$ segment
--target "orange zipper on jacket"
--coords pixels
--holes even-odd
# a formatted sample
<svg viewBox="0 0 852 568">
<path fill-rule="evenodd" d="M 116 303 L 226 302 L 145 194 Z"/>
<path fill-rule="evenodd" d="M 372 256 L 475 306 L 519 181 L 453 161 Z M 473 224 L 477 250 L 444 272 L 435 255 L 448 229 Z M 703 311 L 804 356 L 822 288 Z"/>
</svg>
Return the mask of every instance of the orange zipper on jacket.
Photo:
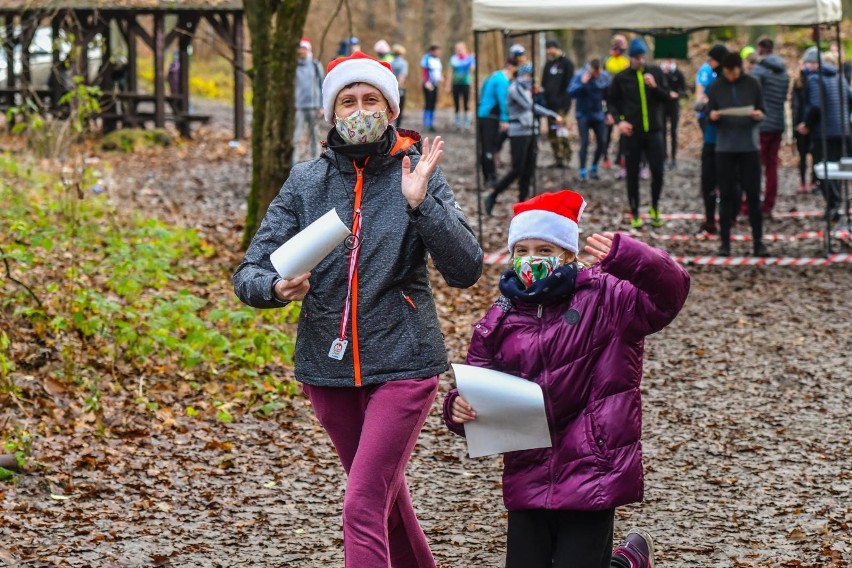
<svg viewBox="0 0 852 568">
<path fill-rule="evenodd" d="M 352 292 L 351 315 L 353 359 L 354 375 L 355 387 L 361 387 L 362 381 L 357 320 L 358 304 L 358 267 L 356 262 L 352 279 Z M 359 168 L 353 160 L 353 165 L 356 173 L 355 196 L 354 205 L 352 235 L 356 234 L 356 230 L 360 231 L 359 226 L 361 222 L 361 216 L 357 214 L 361 207 L 363 184 L 363 174 L 364 168 Z M 361 242 L 357 242 L 354 246 L 360 246 Z M 351 254 L 357 254 L 354 249 Z"/>
</svg>

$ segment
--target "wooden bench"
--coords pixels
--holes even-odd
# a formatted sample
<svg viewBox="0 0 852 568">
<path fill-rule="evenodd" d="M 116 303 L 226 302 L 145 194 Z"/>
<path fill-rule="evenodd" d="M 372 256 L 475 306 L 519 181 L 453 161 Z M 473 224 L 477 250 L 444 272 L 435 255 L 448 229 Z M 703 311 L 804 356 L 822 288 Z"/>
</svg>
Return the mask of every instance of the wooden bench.
<svg viewBox="0 0 852 568">
<path fill-rule="evenodd" d="M 144 127 L 146 122 L 155 121 L 156 117 L 154 111 L 147 108 L 143 111 L 138 108 L 142 105 L 156 105 L 156 97 L 152 94 L 119 92 L 105 95 L 102 107 L 108 109 L 108 112 L 101 113 L 101 117 L 104 121 L 104 130 L 109 131 L 117 127 L 117 123 L 133 127 Z M 182 97 L 171 95 L 165 95 L 165 101 L 168 111 L 163 118 L 174 123 L 183 137 L 191 138 L 191 124 L 196 123 L 206 124 L 211 119 L 210 115 L 186 112 L 182 109 L 184 101 Z"/>
</svg>

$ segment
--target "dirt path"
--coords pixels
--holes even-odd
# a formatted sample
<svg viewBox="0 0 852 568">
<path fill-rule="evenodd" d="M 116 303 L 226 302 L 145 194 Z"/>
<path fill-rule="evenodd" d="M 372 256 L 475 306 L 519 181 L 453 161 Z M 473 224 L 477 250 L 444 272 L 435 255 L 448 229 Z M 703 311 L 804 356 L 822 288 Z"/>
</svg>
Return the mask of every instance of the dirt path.
<svg viewBox="0 0 852 568">
<path fill-rule="evenodd" d="M 685 309 L 672 326 L 648 339 L 643 387 L 646 501 L 618 511 L 617 535 L 635 525 L 647 527 L 658 539 L 658 567 L 852 566 L 851 506 L 852 466 L 849 412 L 852 401 L 849 340 L 852 336 L 849 264 L 808 268 L 775 267 L 691 268 L 692 289 Z M 342 566 L 340 512 L 345 476 L 303 397 L 295 398 L 290 408 L 267 421 L 245 412 L 229 425 L 184 417 L 180 410 L 193 399 L 179 390 L 161 393 L 162 410 L 107 417 L 114 427 L 103 437 L 85 420 L 37 440 L 33 452 L 46 469 L 0 487 L 0 557 L 14 566 Z M 442 428 L 435 405 L 407 470 L 414 501 L 440 567 L 500 567 L 504 548 L 505 515 L 500 498 L 500 458 L 468 459 L 463 442 Z M 230 135 L 211 129 L 189 145 L 162 153 L 153 163 L 105 156 L 114 164 L 108 180 L 110 194 L 135 207 L 200 228 L 237 248 L 250 172 L 250 156 L 227 145 Z M 501 266 L 488 266 L 480 283 L 468 291 L 457 291 L 435 282 L 450 361 L 463 360 L 470 326 L 492 300 Z M 579 185 L 570 180 L 574 171 L 540 170 L 539 190 L 571 186 L 583 192 L 590 204 L 582 224 L 587 230 L 624 229 L 624 185 L 607 171 L 602 181 Z M 448 155 L 443 166 L 463 207 L 474 218 L 473 137 L 447 130 Z M 663 212 L 699 212 L 697 162 L 686 151 L 679 169 L 666 179 Z M 811 210 L 822 206 L 817 196 L 796 197 L 794 171 L 783 171 L 778 211 Z M 488 251 L 502 250 L 512 193 L 507 193 L 494 218 L 484 219 L 484 242 Z M 782 218 L 767 223 L 767 232 L 789 235 L 822 228 L 819 220 Z M 773 254 L 819 256 L 821 241 L 802 239 L 771 244 Z M 660 242 L 675 254 L 712 254 L 714 241 Z M 665 234 L 691 234 L 697 221 L 670 221 Z M 75 403 L 55 394 L 56 413 L 72 411 Z M 0 420 L 16 420 L 14 409 L 4 409 Z M 443 376 L 442 393 L 452 385 L 452 376 Z M 741 242 L 734 251 L 745 253 L 749 245 Z M 541 162 L 551 161 L 543 148 Z"/>
</svg>

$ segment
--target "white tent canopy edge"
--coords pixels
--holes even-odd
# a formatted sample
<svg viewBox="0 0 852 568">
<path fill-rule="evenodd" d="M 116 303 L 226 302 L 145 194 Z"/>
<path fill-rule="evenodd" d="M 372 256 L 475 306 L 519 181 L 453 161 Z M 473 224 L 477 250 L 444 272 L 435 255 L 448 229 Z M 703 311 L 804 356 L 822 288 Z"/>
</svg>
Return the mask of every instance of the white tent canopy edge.
<svg viewBox="0 0 852 568">
<path fill-rule="evenodd" d="M 604 29 L 619 28 L 642 29 L 678 28 L 685 29 L 741 25 L 804 25 L 837 22 L 842 19 L 841 0 L 759 0 L 750 2 L 741 0 L 538 0 L 531 2 L 520 0 L 473 0 L 473 31 L 505 30 L 520 31 L 541 31 L 559 29 Z"/>
</svg>

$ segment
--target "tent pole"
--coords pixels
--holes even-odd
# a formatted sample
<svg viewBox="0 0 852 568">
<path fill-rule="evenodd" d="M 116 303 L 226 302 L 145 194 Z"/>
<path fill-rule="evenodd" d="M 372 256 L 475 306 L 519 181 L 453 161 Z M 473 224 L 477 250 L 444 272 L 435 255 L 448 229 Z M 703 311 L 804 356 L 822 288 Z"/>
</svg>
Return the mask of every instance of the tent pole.
<svg viewBox="0 0 852 568">
<path fill-rule="evenodd" d="M 824 185 L 824 191 L 832 191 L 828 186 L 832 182 L 828 178 L 828 166 L 827 145 L 826 130 L 827 126 L 826 109 L 826 87 L 824 83 L 823 62 L 821 47 L 821 24 L 816 24 L 815 29 L 814 38 L 817 46 L 818 82 L 820 105 L 821 147 L 822 153 L 823 174 L 822 178 Z M 826 223 L 825 238 L 825 253 L 828 257 L 831 253 L 831 223 L 827 207 L 825 218 Z"/>
<path fill-rule="evenodd" d="M 841 22 L 835 22 L 836 27 L 838 54 L 838 68 L 839 78 L 838 85 L 840 93 L 842 134 L 841 143 L 841 157 L 847 157 L 847 148 L 849 129 L 849 121 L 848 119 L 850 110 L 847 105 L 847 99 L 845 96 L 845 89 L 849 87 L 848 79 L 843 72 L 843 52 L 844 50 L 841 35 Z M 846 218 L 846 225 L 847 229 L 851 225 L 850 220 L 849 194 L 848 183 L 845 179 L 840 182 L 842 184 L 841 205 Z"/>
<path fill-rule="evenodd" d="M 840 79 L 838 82 L 839 92 L 839 99 L 841 103 L 841 117 L 848 117 L 850 109 L 846 106 L 846 99 L 844 96 L 845 91 L 844 86 L 848 86 L 848 78 L 844 77 L 843 70 L 843 45 L 841 39 L 841 31 L 840 22 L 836 22 L 836 40 L 838 48 L 838 71 Z M 842 156 L 846 156 L 847 150 L 848 120 L 841 120 L 842 130 L 842 137 L 841 142 Z"/>
<path fill-rule="evenodd" d="M 479 98 L 479 71 L 481 62 L 480 58 L 480 32 L 474 30 L 474 53 L 478 59 L 474 68 L 474 91 L 475 125 L 475 170 L 477 202 L 478 239 L 481 246 L 483 243 L 483 236 L 482 227 L 483 223 L 482 212 L 482 203 L 481 194 L 482 190 L 481 169 L 481 152 L 480 127 L 478 114 L 480 101 Z"/>
<path fill-rule="evenodd" d="M 535 79 L 537 70 L 536 61 L 536 42 L 537 32 L 530 33 L 530 43 L 531 63 L 533 67 L 533 87 L 531 92 L 533 107 L 531 110 L 533 117 L 531 129 L 532 139 L 531 141 L 532 147 L 533 164 L 534 166 L 531 178 L 532 184 L 531 197 L 537 196 L 538 148 L 538 134 L 541 129 L 537 129 L 537 124 L 535 113 L 535 93 L 536 83 Z"/>
</svg>

